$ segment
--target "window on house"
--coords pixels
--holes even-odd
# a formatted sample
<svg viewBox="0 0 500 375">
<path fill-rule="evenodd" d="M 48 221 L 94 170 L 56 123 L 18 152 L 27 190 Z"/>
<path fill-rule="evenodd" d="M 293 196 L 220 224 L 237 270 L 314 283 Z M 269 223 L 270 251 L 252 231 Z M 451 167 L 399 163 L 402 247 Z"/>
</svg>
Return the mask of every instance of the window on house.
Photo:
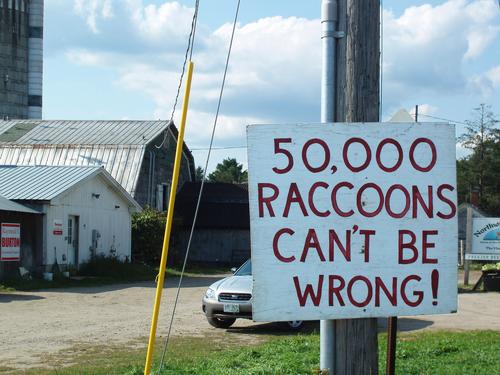
<svg viewBox="0 0 500 375">
<path fill-rule="evenodd" d="M 67 235 L 67 240 L 68 244 L 72 244 L 73 226 L 73 221 L 70 217 L 68 220 Z"/>
</svg>

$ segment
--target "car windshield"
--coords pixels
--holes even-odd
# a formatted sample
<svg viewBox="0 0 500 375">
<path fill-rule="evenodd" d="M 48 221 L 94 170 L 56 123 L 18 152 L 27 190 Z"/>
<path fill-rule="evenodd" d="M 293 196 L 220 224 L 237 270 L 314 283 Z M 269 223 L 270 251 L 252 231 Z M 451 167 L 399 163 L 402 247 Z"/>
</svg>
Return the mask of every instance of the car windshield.
<svg viewBox="0 0 500 375">
<path fill-rule="evenodd" d="M 234 275 L 237 276 L 250 276 L 252 275 L 252 271 L 251 260 L 247 260 L 235 273 Z"/>
</svg>

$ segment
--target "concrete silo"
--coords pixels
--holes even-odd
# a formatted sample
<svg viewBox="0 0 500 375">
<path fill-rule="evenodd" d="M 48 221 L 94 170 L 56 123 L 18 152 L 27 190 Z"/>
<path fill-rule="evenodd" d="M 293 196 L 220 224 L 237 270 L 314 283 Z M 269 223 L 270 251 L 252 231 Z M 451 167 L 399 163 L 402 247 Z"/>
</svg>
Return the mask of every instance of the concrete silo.
<svg viewBox="0 0 500 375">
<path fill-rule="evenodd" d="M 29 118 L 40 119 L 42 115 L 42 91 L 43 69 L 43 0 L 0 0 L 0 118 Z"/>
</svg>

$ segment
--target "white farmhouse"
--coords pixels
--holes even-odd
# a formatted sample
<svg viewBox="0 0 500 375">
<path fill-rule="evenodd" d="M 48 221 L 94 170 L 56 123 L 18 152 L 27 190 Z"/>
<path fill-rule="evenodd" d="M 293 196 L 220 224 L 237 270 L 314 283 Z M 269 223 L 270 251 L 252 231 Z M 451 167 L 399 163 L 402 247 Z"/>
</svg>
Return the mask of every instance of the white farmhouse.
<svg viewBox="0 0 500 375">
<path fill-rule="evenodd" d="M 122 260 L 130 259 L 131 251 L 131 213 L 142 210 L 140 206 L 120 184 L 103 167 L 61 166 L 4 166 L 0 167 L 0 195 L 10 200 L 31 208 L 44 215 L 33 215 L 31 220 L 39 221 L 32 225 L 40 241 L 35 241 L 30 248 L 22 247 L 21 266 L 40 272 L 50 271 L 56 260 L 63 270 L 70 265 L 77 267 L 81 263 L 89 260 L 92 255 L 102 254 L 108 256 L 115 256 Z M 23 243 L 23 230 L 21 226 L 21 243 Z M 28 265 L 23 260 L 29 259 Z M 34 233 L 25 233 L 26 236 Z"/>
</svg>

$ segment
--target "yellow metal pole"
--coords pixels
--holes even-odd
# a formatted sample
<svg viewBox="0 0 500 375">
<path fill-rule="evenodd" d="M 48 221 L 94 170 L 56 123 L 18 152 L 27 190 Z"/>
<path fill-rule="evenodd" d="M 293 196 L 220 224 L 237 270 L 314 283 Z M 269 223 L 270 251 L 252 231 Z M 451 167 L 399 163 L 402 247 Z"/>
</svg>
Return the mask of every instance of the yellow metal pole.
<svg viewBox="0 0 500 375">
<path fill-rule="evenodd" d="M 149 375 L 151 370 L 157 326 L 159 312 L 166 268 L 167 259 L 173 219 L 174 208 L 176 195 L 182 158 L 183 144 L 184 135 L 191 85 L 193 70 L 193 63 L 189 61 L 187 73 L 187 79 L 182 109 L 181 121 L 177 141 L 173 175 L 169 199 L 169 203 L 161 258 L 159 274 L 157 280 L 157 285 L 150 334 L 144 372 L 145 375 Z"/>
</svg>

